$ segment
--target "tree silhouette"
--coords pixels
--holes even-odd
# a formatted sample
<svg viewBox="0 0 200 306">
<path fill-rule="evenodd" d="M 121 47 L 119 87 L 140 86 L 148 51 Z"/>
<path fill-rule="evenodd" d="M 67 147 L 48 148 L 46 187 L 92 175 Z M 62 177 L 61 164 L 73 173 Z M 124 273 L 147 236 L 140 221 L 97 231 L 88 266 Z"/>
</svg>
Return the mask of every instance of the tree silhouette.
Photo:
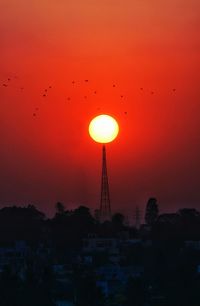
<svg viewBox="0 0 200 306">
<path fill-rule="evenodd" d="M 57 202 L 55 206 L 56 210 L 56 213 L 59 214 L 63 214 L 65 211 L 65 207 L 63 203 L 59 202 Z"/>
<path fill-rule="evenodd" d="M 6 241 L 8 242 L 18 240 L 37 241 L 41 236 L 41 232 L 42 226 L 45 221 L 45 215 L 37 209 L 33 205 L 29 205 L 26 207 L 15 207 L 17 206 L 1 208 L 0 213 L 0 242 Z"/>
<path fill-rule="evenodd" d="M 147 225 L 152 226 L 155 222 L 157 219 L 159 210 L 158 209 L 157 199 L 155 198 L 150 198 L 148 201 L 146 206 L 145 219 Z"/>
<path fill-rule="evenodd" d="M 113 229 L 116 231 L 122 231 L 124 227 L 124 216 L 120 213 L 115 213 L 112 217 L 112 221 Z"/>
</svg>

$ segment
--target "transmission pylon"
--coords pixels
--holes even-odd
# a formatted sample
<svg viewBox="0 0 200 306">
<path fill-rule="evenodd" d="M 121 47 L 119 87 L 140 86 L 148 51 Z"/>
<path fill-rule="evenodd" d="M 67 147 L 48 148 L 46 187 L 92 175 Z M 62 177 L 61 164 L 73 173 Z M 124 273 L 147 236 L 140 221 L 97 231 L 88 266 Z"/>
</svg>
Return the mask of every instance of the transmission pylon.
<svg viewBox="0 0 200 306">
<path fill-rule="evenodd" d="M 109 186 L 107 168 L 106 153 L 106 149 L 105 145 L 103 145 L 102 152 L 102 169 L 101 186 L 101 190 L 100 209 L 100 221 L 102 222 L 107 220 L 111 220 L 111 208 L 110 201 Z"/>
</svg>

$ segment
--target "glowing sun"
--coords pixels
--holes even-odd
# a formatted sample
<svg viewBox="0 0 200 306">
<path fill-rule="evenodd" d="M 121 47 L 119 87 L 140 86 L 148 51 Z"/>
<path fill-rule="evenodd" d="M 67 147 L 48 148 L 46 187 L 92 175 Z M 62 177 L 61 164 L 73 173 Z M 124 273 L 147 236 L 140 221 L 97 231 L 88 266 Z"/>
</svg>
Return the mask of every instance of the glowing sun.
<svg viewBox="0 0 200 306">
<path fill-rule="evenodd" d="M 89 125 L 89 133 L 92 139 L 97 142 L 100 143 L 108 143 L 114 140 L 117 136 L 119 131 L 119 127 L 117 121 L 112 117 L 108 115 L 99 115 L 92 120 Z"/>
</svg>

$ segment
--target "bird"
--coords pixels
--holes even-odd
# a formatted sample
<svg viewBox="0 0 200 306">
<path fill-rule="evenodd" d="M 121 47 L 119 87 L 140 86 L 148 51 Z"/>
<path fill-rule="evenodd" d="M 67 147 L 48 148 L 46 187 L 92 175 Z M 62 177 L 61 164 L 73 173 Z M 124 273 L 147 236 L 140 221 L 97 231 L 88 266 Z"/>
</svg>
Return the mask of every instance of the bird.
<svg viewBox="0 0 200 306">
<path fill-rule="evenodd" d="M 125 111 L 124 114 L 127 115 L 127 111 Z"/>
<path fill-rule="evenodd" d="M 46 97 L 46 94 L 43 94 L 43 97 Z"/>
<path fill-rule="evenodd" d="M 152 96 L 154 93 L 152 90 L 151 92 Z"/>
<path fill-rule="evenodd" d="M 116 87 L 115 83 L 114 85 L 113 83 L 113 87 Z"/>
<path fill-rule="evenodd" d="M 123 98 L 125 96 L 122 95 L 119 97 Z"/>
<path fill-rule="evenodd" d="M 2 86 L 7 87 L 8 85 L 4 83 Z"/>
<path fill-rule="evenodd" d="M 36 113 L 33 113 L 33 116 L 36 117 Z"/>
<path fill-rule="evenodd" d="M 47 92 L 47 89 L 46 89 L 43 91 Z"/>
<path fill-rule="evenodd" d="M 143 87 L 141 87 L 140 90 L 143 90 Z"/>
<path fill-rule="evenodd" d="M 49 89 L 53 88 L 51 87 L 53 86 L 49 86 Z"/>
<path fill-rule="evenodd" d="M 34 109 L 37 111 L 40 109 L 37 107 Z"/>
<path fill-rule="evenodd" d="M 23 87 L 19 88 L 22 90 L 25 88 Z"/>
<path fill-rule="evenodd" d="M 68 102 L 70 100 L 72 99 L 69 97 L 67 97 Z"/>
<path fill-rule="evenodd" d="M 10 81 L 12 79 L 9 78 L 6 80 Z"/>
<path fill-rule="evenodd" d="M 87 96 L 84 96 L 85 99 L 87 99 Z"/>
<path fill-rule="evenodd" d="M 175 90 L 177 89 L 173 88 L 173 92 L 177 91 Z"/>
<path fill-rule="evenodd" d="M 86 79 L 85 78 L 85 82 L 88 82 L 90 80 Z"/>
<path fill-rule="evenodd" d="M 97 94 L 97 91 L 94 91 L 94 94 Z"/>
</svg>

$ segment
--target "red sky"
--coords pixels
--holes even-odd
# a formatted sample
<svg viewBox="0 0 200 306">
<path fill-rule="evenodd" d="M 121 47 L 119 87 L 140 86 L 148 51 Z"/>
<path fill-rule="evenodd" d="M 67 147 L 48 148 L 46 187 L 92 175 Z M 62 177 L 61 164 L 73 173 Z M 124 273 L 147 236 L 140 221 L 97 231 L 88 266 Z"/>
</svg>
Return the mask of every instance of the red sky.
<svg viewBox="0 0 200 306">
<path fill-rule="evenodd" d="M 83 204 L 95 208 L 99 206 L 101 163 L 101 146 L 91 140 L 87 131 L 90 120 L 98 114 L 107 113 L 114 116 L 119 121 L 120 131 L 119 138 L 107 146 L 108 164 L 112 204 L 113 209 L 132 214 L 137 203 L 143 212 L 149 196 L 157 197 L 161 211 L 174 211 L 183 206 L 200 208 L 199 176 L 200 172 L 200 85 L 200 0 L 135 0 L 111 0 L 107 1 L 83 0 L 28 0 L 1 0 L 0 5 L 0 195 L 0 205 L 25 204 L 32 203 L 51 215 L 54 210 L 54 204 L 58 201 L 64 202 L 68 208 Z"/>
</svg>

